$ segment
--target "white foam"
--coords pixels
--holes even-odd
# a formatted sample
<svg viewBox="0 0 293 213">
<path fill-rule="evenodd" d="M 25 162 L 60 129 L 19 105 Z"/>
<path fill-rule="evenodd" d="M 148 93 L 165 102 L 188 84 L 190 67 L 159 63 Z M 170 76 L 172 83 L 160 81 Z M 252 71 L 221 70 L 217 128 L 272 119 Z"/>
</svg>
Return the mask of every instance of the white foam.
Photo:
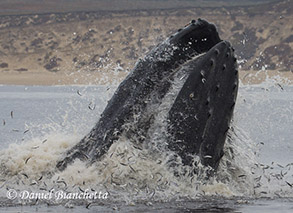
<svg viewBox="0 0 293 213">
<path fill-rule="evenodd" d="M 275 121 L 271 120 L 262 120 L 248 128 L 244 129 L 240 126 L 245 122 L 249 127 L 250 112 L 254 110 L 258 103 L 271 99 L 271 88 L 280 89 L 275 80 L 270 79 L 260 86 L 241 86 L 235 108 L 234 121 L 225 148 L 225 153 L 216 176 L 208 182 L 200 175 L 189 176 L 189 173 L 194 169 L 181 164 L 180 159 L 175 159 L 172 152 L 164 150 L 164 134 L 166 134 L 164 123 L 166 113 L 170 107 L 170 101 L 174 99 L 181 85 L 180 80 L 184 82 L 184 78 L 178 77 L 178 81 L 159 107 L 153 127 L 150 132 L 149 145 L 143 148 L 123 137 L 111 146 L 108 152 L 101 161 L 88 165 L 84 162 L 77 160 L 64 171 L 60 172 L 56 170 L 56 163 L 66 151 L 80 140 L 81 135 L 71 135 L 73 132 L 59 133 L 54 130 L 41 137 L 35 136 L 31 140 L 18 144 L 11 144 L 8 148 L 1 151 L 0 161 L 2 186 L 1 190 L 4 194 L 7 188 L 29 189 L 33 190 L 43 188 L 47 190 L 52 188 L 65 189 L 69 191 L 77 191 L 78 187 L 109 191 L 113 199 L 122 200 L 128 202 L 152 199 L 162 201 L 184 198 L 198 198 L 205 196 L 220 195 L 226 197 L 236 196 L 253 197 L 293 197 L 292 189 L 287 183 L 292 183 L 290 170 L 292 164 L 282 169 L 282 176 L 279 169 L 272 171 L 265 169 L 267 165 L 262 165 L 258 156 L 260 154 L 259 141 L 251 139 L 250 133 L 255 125 L 264 125 Z M 255 93 L 251 92 L 264 86 L 268 91 Z M 293 111 L 291 103 L 287 112 L 292 117 Z M 170 162 L 176 163 L 176 167 L 170 166 Z M 242 110 L 243 105 L 248 112 Z M 76 121 L 71 125 L 79 125 Z M 277 167 L 276 163 L 269 166 Z"/>
</svg>

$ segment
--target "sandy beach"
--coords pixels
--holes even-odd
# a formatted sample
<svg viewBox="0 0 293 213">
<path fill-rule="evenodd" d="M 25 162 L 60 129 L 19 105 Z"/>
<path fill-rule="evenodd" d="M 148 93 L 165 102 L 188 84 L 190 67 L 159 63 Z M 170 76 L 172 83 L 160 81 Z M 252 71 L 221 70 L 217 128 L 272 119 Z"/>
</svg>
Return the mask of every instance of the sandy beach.
<svg viewBox="0 0 293 213">
<path fill-rule="evenodd" d="M 108 73 L 92 72 L 86 72 L 78 73 L 80 72 L 62 73 L 38 72 L 28 72 L 24 73 L 14 72 L 0 72 L 0 84 L 5 85 L 48 85 L 46 86 L 55 85 L 100 85 L 112 83 L 119 83 L 127 76 L 128 72 L 112 72 Z M 271 70 L 264 71 L 239 71 L 239 77 L 240 81 L 244 84 L 259 84 L 265 81 L 272 80 L 276 80 L 277 83 L 293 84 L 293 72 L 288 71 L 286 72 L 282 72 Z"/>
<path fill-rule="evenodd" d="M 116 82 L 120 82 L 126 77 L 127 73 L 125 72 L 120 72 L 113 74 L 106 73 L 106 74 L 98 72 L 84 72 L 80 73 L 76 72 L 68 73 L 61 73 L 39 72 L 28 72 L 24 73 L 14 72 L 0 72 L 0 84 L 5 85 L 44 85 L 48 86 L 55 85 L 98 85 Z"/>
</svg>

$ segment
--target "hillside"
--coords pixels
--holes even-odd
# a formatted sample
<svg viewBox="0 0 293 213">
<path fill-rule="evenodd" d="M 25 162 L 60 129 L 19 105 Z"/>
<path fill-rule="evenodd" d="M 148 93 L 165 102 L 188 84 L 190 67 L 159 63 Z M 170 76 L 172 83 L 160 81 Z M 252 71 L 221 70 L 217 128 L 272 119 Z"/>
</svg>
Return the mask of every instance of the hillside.
<svg viewBox="0 0 293 213">
<path fill-rule="evenodd" d="M 260 4 L 274 1 L 278 0 L 110 0 L 112 1 L 106 0 L 49 0 L 51 1 L 43 0 L 0 0 L 0 15 L 40 14 L 47 13 L 64 13 L 69 12 L 102 11 L 144 10 L 157 9 L 178 9 L 194 7 L 211 7 L 234 6 L 243 6 Z"/>
<path fill-rule="evenodd" d="M 241 71 L 250 70 L 264 70 L 293 71 L 293 5 L 293 0 L 284 0 L 265 4 L 250 6 L 208 7 L 196 7 L 176 9 L 121 10 L 117 11 L 51 13 L 28 15 L 0 15 L 0 73 L 28 73 L 32 72 L 53 73 L 104 73 L 114 69 L 123 71 L 131 69 L 138 58 L 142 56 L 159 42 L 193 19 L 203 18 L 215 24 L 222 39 L 231 41 L 236 50 Z"/>
</svg>

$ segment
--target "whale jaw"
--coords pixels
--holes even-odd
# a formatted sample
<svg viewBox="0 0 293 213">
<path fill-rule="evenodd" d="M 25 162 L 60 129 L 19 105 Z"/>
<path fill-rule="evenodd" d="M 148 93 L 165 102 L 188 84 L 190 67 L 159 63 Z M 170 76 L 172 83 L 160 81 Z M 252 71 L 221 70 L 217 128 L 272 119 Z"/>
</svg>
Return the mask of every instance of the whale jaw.
<svg viewBox="0 0 293 213">
<path fill-rule="evenodd" d="M 217 44 L 205 54 L 189 64 L 189 75 L 178 95 L 170 111 L 168 117 L 169 125 L 168 130 L 170 134 L 169 142 L 169 148 L 177 153 L 182 159 L 183 164 L 190 165 L 195 154 L 200 156 L 202 164 L 216 169 L 223 154 L 223 149 L 232 116 L 237 94 L 238 86 L 238 75 L 236 59 L 234 55 L 234 51 L 229 42 L 224 41 Z"/>
<path fill-rule="evenodd" d="M 133 70 L 120 85 L 106 107 L 99 120 L 92 130 L 81 141 L 68 151 L 57 164 L 58 170 L 63 170 L 76 159 L 86 161 L 90 164 L 102 158 L 109 149 L 112 144 L 120 138 L 123 133 L 129 138 L 140 138 L 139 142 L 143 143 L 153 122 L 153 118 L 157 112 L 147 110 L 151 105 L 159 106 L 171 87 L 174 74 L 186 71 L 187 77 L 178 94 L 170 104 L 170 109 L 168 113 L 168 148 L 176 153 L 181 157 L 183 164 L 191 165 L 193 155 L 199 155 L 203 165 L 216 169 L 223 154 L 223 146 L 225 142 L 227 132 L 233 113 L 238 87 L 238 72 L 236 72 L 236 61 L 231 45 L 227 42 L 221 41 L 214 25 L 210 24 L 206 21 L 200 19 L 196 22 L 193 22 L 170 37 L 147 54 L 143 60 L 139 60 Z M 128 123 L 133 127 L 132 131 L 126 128 Z"/>
</svg>

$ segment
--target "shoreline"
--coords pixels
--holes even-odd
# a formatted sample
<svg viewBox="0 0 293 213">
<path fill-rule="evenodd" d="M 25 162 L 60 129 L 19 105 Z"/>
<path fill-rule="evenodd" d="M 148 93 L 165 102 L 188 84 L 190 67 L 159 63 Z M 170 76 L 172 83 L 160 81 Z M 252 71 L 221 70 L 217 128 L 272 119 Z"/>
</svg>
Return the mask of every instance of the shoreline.
<svg viewBox="0 0 293 213">
<path fill-rule="evenodd" d="M 86 72 L 80 73 L 76 72 L 68 73 L 54 73 L 46 72 L 48 73 L 34 72 L 21 73 L 17 72 L 2 72 L 0 75 L 0 85 L 28 85 L 26 86 L 33 85 L 31 86 L 37 85 L 44 86 L 67 85 L 103 85 L 109 83 L 116 82 L 120 82 L 126 77 L 128 73 L 126 72 L 107 73 L 107 74 L 99 72 Z"/>
<path fill-rule="evenodd" d="M 66 85 L 104 85 L 110 83 L 121 83 L 128 74 L 128 72 L 120 71 L 122 72 L 111 72 L 107 73 L 97 72 L 81 72 L 83 73 L 75 72 L 67 73 L 63 72 L 58 73 L 44 72 L 27 72 L 23 73 L 17 72 L 0 72 L 0 85 L 39 85 L 43 86 Z M 266 70 L 264 71 L 239 71 L 239 78 L 242 84 L 247 85 L 253 85 L 262 83 L 268 80 L 275 79 L 279 83 L 286 83 L 292 85 L 293 83 L 293 71 L 284 71 Z"/>
</svg>

